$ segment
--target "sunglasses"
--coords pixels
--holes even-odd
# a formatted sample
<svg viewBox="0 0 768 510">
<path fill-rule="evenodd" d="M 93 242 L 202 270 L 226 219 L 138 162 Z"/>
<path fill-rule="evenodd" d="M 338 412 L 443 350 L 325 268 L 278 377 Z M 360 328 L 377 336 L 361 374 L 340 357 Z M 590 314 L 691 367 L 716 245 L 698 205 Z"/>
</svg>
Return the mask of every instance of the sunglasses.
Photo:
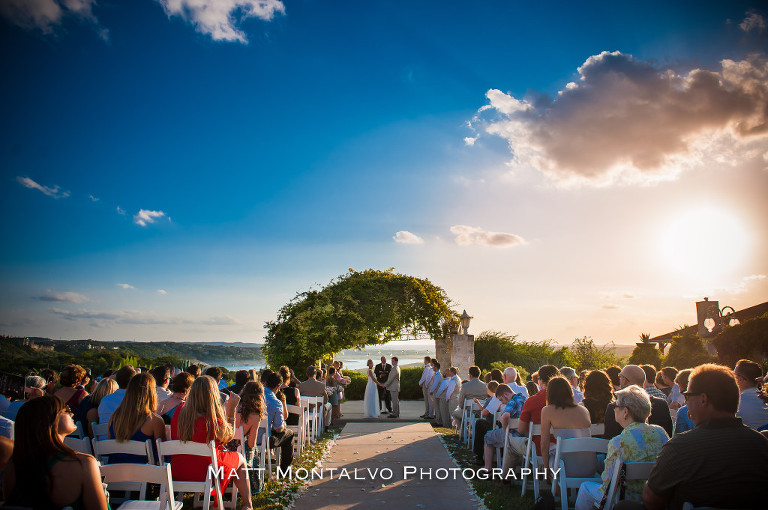
<svg viewBox="0 0 768 510">
<path fill-rule="evenodd" d="M 703 392 L 683 392 L 682 395 L 685 397 L 686 403 L 690 397 L 703 394 Z"/>
</svg>

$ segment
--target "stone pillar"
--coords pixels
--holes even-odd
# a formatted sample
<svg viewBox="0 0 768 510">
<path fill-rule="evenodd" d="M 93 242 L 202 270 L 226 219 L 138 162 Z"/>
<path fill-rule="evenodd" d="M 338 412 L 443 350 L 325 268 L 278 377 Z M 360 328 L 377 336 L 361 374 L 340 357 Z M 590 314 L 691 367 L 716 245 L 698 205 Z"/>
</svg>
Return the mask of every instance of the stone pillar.
<svg viewBox="0 0 768 510">
<path fill-rule="evenodd" d="M 459 376 L 463 381 L 469 378 L 468 369 L 475 364 L 474 349 L 474 335 L 452 333 L 452 358 L 451 365 L 457 367 Z"/>
<path fill-rule="evenodd" d="M 451 366 L 452 348 L 452 342 L 450 337 L 442 339 L 435 339 L 435 356 L 440 364 L 442 370 Z"/>
</svg>

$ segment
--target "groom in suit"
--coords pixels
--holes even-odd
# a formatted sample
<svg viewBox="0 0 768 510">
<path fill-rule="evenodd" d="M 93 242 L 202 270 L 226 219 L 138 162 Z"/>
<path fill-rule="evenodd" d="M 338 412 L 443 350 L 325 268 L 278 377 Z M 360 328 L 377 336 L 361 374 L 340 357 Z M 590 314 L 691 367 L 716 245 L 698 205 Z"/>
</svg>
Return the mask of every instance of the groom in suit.
<svg viewBox="0 0 768 510">
<path fill-rule="evenodd" d="M 392 413 L 392 408 L 390 396 L 382 384 L 386 382 L 392 369 L 392 365 L 386 363 L 386 359 L 383 355 L 381 358 L 381 363 L 377 364 L 374 369 L 374 374 L 377 380 L 380 412 L 383 412 L 381 408 L 382 402 L 384 402 L 389 413 Z"/>
<path fill-rule="evenodd" d="M 383 384 L 379 383 L 379 384 L 388 391 L 391 397 L 393 411 L 389 414 L 389 418 L 395 418 L 399 417 L 399 397 L 398 397 L 400 386 L 400 368 L 398 365 L 398 357 L 392 357 L 392 366 L 387 379 Z"/>
</svg>

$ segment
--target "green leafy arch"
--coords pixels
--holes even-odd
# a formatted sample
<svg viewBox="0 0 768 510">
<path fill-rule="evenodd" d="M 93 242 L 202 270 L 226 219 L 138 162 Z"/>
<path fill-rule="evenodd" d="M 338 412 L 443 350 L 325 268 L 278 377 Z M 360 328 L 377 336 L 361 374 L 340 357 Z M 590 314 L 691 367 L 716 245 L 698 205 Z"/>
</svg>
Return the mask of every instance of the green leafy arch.
<svg viewBox="0 0 768 510">
<path fill-rule="evenodd" d="M 303 368 L 326 356 L 332 355 L 344 349 L 359 348 L 374 344 L 380 344 L 409 335 L 416 336 L 427 334 L 432 338 L 444 338 L 458 323 L 458 314 L 450 308 L 451 302 L 444 290 L 427 280 L 388 271 L 368 270 L 358 272 L 351 270 L 321 289 L 302 292 L 281 308 L 275 321 L 264 323 L 267 330 L 265 345 L 262 350 L 270 366 L 288 365 L 302 375 Z"/>
</svg>

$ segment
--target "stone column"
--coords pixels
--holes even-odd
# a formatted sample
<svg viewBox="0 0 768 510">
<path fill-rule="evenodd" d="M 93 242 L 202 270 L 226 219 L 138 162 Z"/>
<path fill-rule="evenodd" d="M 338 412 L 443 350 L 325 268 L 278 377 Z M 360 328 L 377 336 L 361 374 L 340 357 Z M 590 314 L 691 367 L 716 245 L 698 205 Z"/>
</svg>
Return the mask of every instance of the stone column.
<svg viewBox="0 0 768 510">
<path fill-rule="evenodd" d="M 435 356 L 440 364 L 441 366 L 441 371 L 451 366 L 452 350 L 452 342 L 451 337 L 441 339 L 435 339 Z"/>
<path fill-rule="evenodd" d="M 452 333 L 452 355 L 451 366 L 456 366 L 458 370 L 458 374 L 461 379 L 465 380 L 469 378 L 468 371 L 469 367 L 475 365 L 474 348 L 474 335 Z"/>
</svg>

